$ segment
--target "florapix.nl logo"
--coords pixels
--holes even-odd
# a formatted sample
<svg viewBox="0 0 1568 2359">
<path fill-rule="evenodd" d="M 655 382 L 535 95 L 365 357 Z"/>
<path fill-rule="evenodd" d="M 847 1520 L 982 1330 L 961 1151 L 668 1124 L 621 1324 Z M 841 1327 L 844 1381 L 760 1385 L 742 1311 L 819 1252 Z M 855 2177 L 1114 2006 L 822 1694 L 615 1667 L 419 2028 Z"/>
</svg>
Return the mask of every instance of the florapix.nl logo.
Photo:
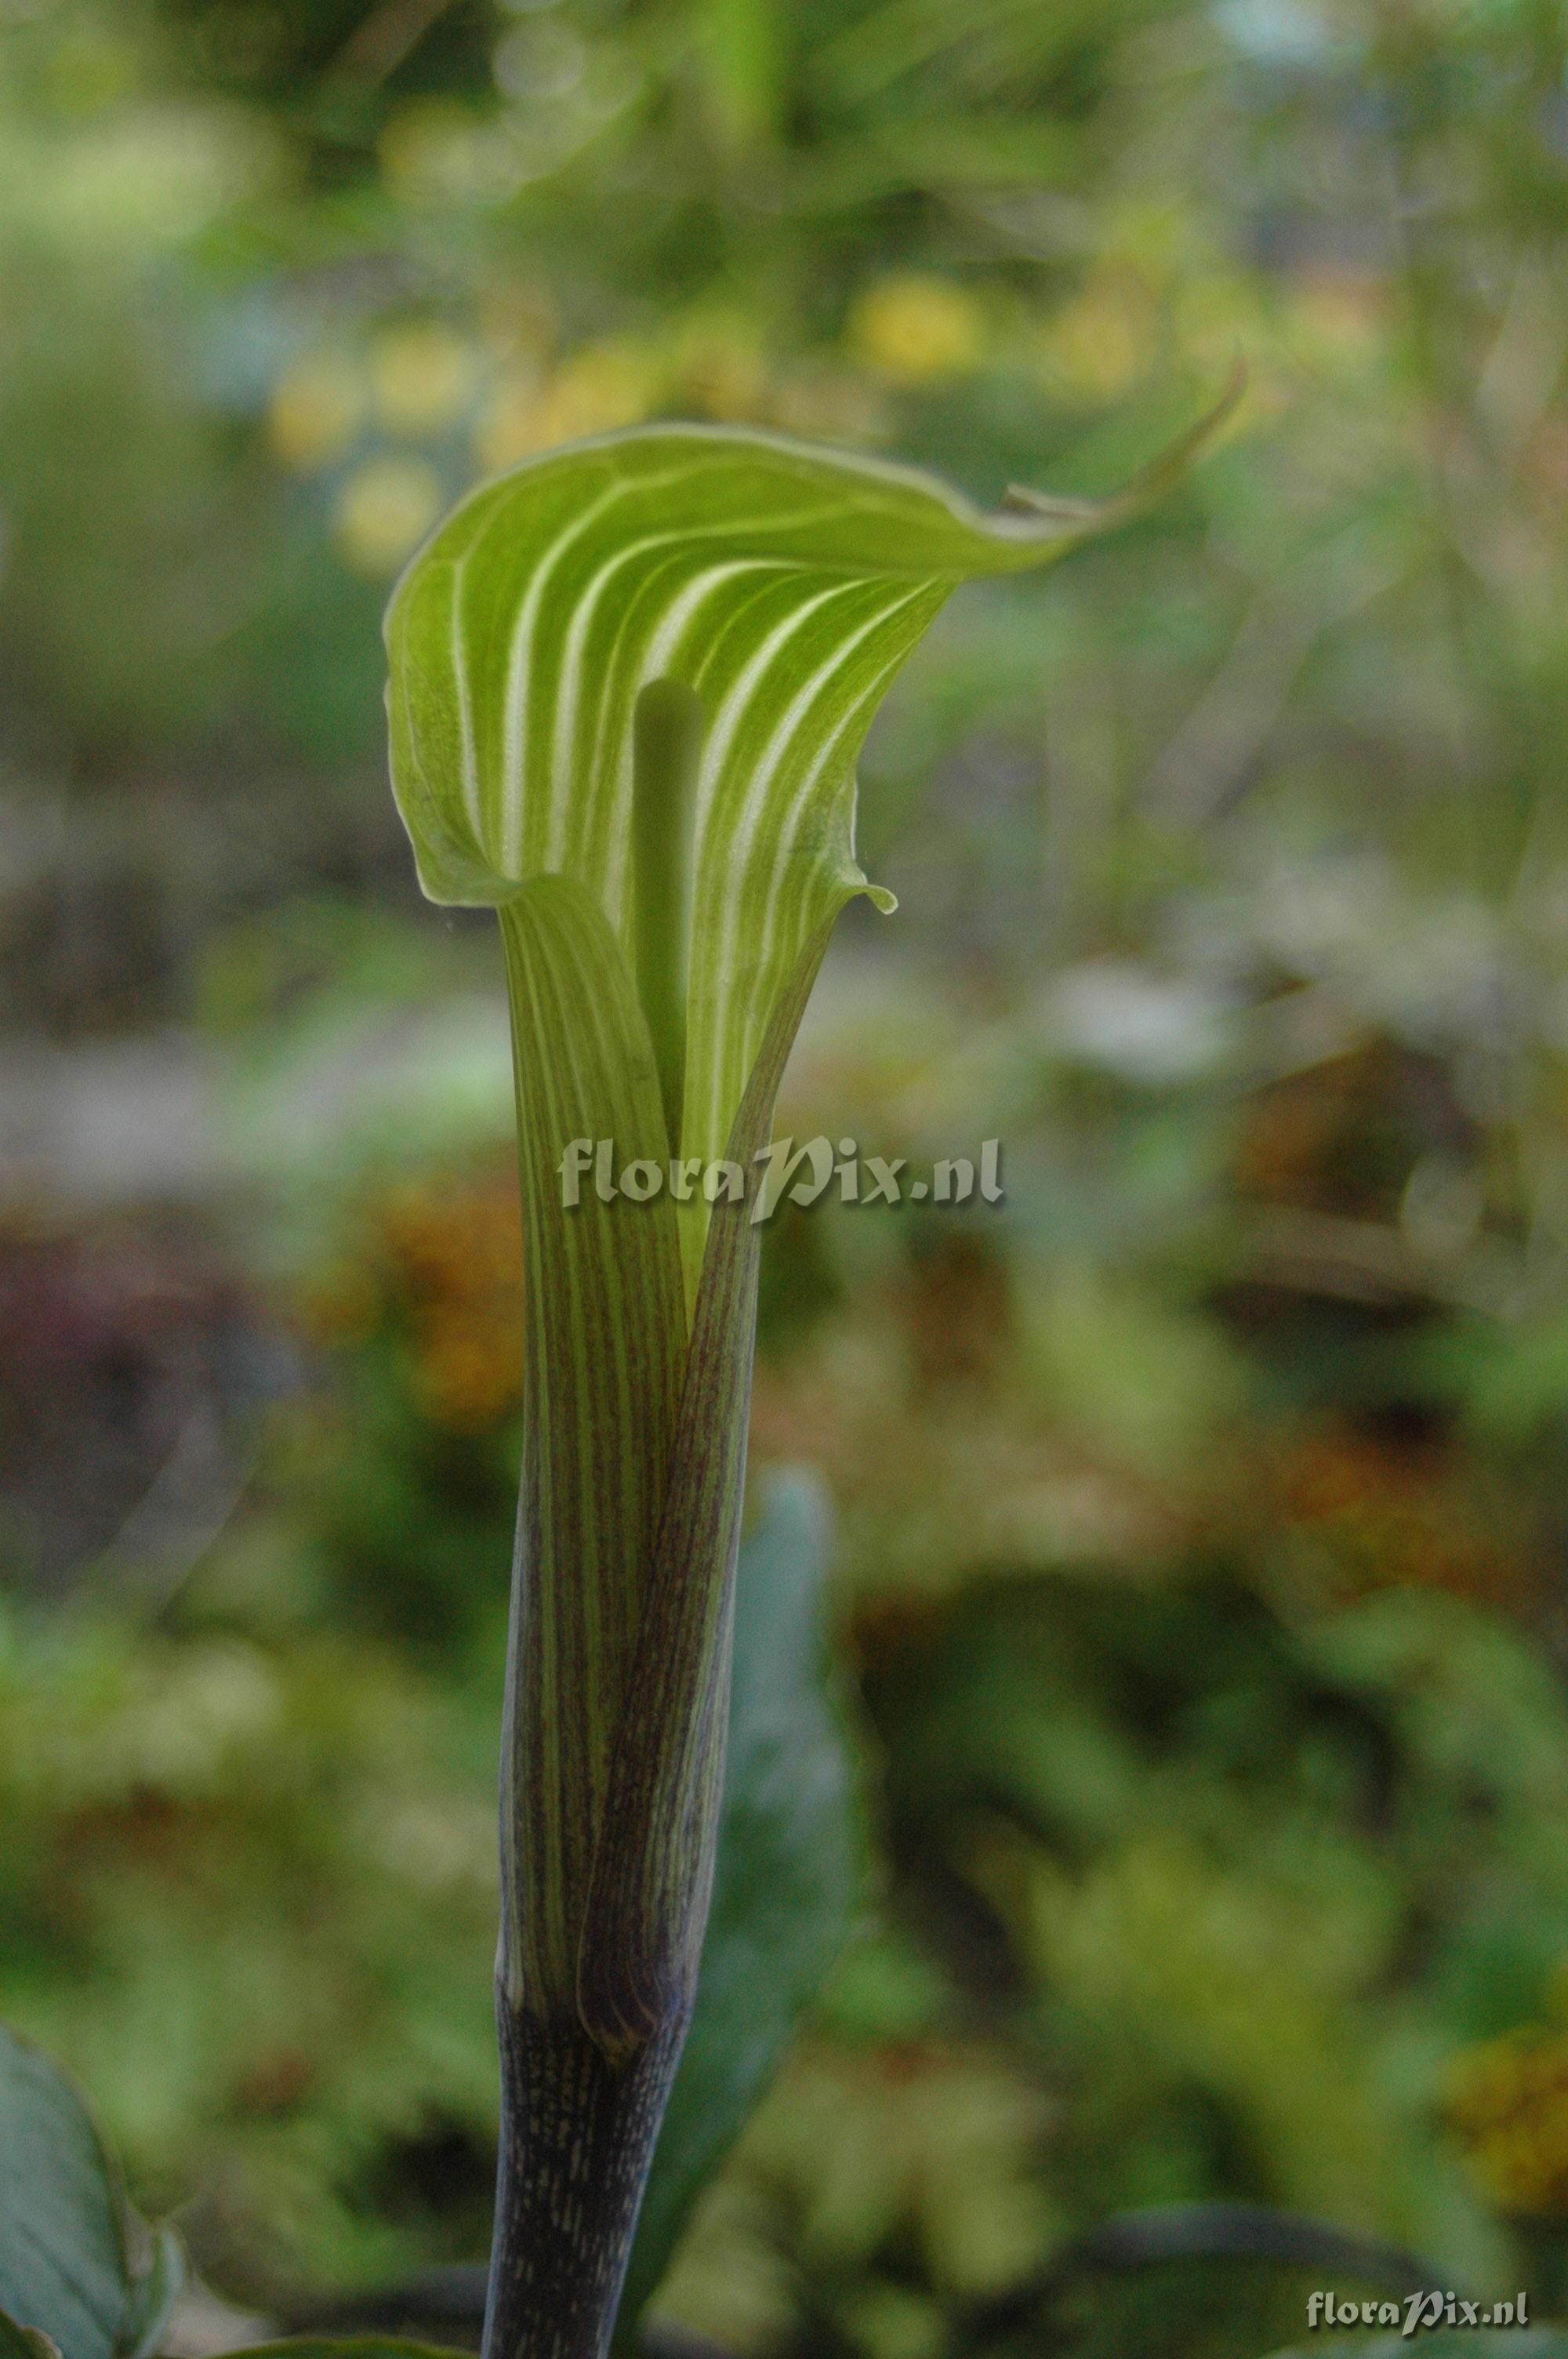
<svg viewBox="0 0 1568 2359">
<path fill-rule="evenodd" d="M 647 1157 L 621 1160 L 613 1138 L 579 1138 L 568 1142 L 557 1167 L 564 1208 L 577 1208 L 589 1192 L 602 1203 L 622 1198 L 633 1203 L 648 1203 L 665 1192 L 677 1202 L 748 1203 L 752 1223 L 768 1221 L 784 1200 L 806 1207 L 826 1199 L 861 1207 L 918 1202 L 954 1207 L 977 1202 L 994 1207 L 1004 1202 L 1000 1139 L 982 1139 L 974 1154 L 937 1158 L 927 1169 L 912 1171 L 907 1158 L 862 1154 L 855 1139 L 818 1136 L 798 1143 L 790 1137 L 771 1142 L 754 1155 L 752 1169 L 730 1158 L 673 1158 L 665 1163 Z"/>
</svg>

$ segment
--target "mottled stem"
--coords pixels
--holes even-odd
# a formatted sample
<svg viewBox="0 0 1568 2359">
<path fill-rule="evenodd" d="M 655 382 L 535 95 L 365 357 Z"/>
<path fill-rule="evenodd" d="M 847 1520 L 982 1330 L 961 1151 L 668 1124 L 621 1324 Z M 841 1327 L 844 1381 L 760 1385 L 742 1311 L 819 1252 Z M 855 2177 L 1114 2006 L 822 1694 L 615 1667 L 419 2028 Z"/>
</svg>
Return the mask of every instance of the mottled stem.
<svg viewBox="0 0 1568 2359">
<path fill-rule="evenodd" d="M 575 2016 L 542 2017 L 513 2006 L 498 1986 L 502 2086 L 502 2133 L 495 2224 L 482 2359 L 602 2359 L 609 2347 L 646 2174 L 686 2030 L 685 2014 L 619 2069 L 609 2063 Z"/>
</svg>

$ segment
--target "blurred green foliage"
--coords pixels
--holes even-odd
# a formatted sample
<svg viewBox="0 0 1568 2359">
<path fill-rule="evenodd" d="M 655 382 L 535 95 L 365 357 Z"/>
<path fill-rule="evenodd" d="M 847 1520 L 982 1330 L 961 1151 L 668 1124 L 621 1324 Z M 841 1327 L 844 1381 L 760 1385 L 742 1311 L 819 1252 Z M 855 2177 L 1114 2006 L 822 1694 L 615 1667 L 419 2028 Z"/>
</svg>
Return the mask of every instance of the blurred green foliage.
<svg viewBox="0 0 1568 2359">
<path fill-rule="evenodd" d="M 379 609 L 389 579 L 442 505 L 482 472 L 560 439 L 657 415 L 748 420 L 931 462 L 976 492 L 1108 486 L 1245 355 L 1251 391 L 1222 449 L 1160 514 L 1047 579 L 966 594 L 896 693 L 862 764 L 865 863 L 903 910 L 848 919 L 793 1071 L 780 1127 L 922 1159 L 1005 1140 L 1006 1212 L 803 1214 L 769 1236 L 755 1449 L 822 1466 L 838 1517 L 838 1622 L 876 1764 L 883 1871 L 875 1919 L 696 2219 L 665 2299 L 741 2354 L 924 2359 L 1045 2346 L 1003 2311 L 1073 2231 L 1119 2206 L 1209 2197 L 1297 2205 L 1419 2246 L 1453 2279 L 1568 2300 L 1568 1763 L 1563 1605 L 1568 1433 L 1568 29 L 1547 0 L 13 0 L 0 11 L 1 952 L 16 1046 L 97 1105 L 130 1072 L 130 1129 L 81 1130 L 79 1207 L 9 1147 L 0 1274 L 12 1343 L 0 1407 L 8 1625 L 0 1674 L 0 2006 L 91 2084 L 149 2203 L 184 2202 L 199 2259 L 227 2289 L 262 2302 L 483 2251 L 492 2127 L 490 1786 L 516 1430 L 518 1286 L 504 1036 L 492 973 L 463 922 L 417 912 L 381 772 Z M 168 1340 L 217 1319 L 194 1279 L 149 1281 L 148 1207 L 122 1201 L 145 1045 L 213 1075 L 223 1152 L 191 1178 L 246 1321 L 296 1373 L 221 1392 L 254 1471 L 226 1523 L 164 1526 L 155 1579 L 119 1582 L 115 1517 L 46 1583 L 49 1488 L 96 1501 L 83 1454 L 212 1357 Z M 1306 2276 L 1211 2260 L 1069 2287 L 1050 2332 L 1096 2359 L 1240 2359 L 1301 2340 Z M 30 1451 L 44 1473 L 19 1511 L 10 1471 Z"/>
</svg>

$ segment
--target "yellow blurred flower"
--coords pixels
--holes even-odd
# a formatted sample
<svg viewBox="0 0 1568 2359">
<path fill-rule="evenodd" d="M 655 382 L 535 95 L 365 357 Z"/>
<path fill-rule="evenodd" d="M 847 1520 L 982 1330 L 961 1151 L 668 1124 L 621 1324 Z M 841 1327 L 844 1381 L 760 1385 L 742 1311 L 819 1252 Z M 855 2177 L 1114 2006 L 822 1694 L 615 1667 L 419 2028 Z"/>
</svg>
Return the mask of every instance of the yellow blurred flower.
<svg viewBox="0 0 1568 2359">
<path fill-rule="evenodd" d="M 1568 2219 L 1568 2034 L 1546 2029 L 1521 2030 L 1477 2044 L 1458 2058 L 1446 2112 L 1476 2177 L 1491 2201 L 1506 2213 L 1534 2218 Z"/>
<path fill-rule="evenodd" d="M 368 395 L 360 368 L 349 355 L 340 353 L 316 353 L 293 363 L 275 383 L 268 403 L 266 423 L 270 447 L 283 464 L 297 472 L 308 473 L 331 464 L 350 449 L 364 422 Z"/>
<path fill-rule="evenodd" d="M 634 423 L 646 415 L 656 392 L 656 372 L 649 356 L 627 344 L 608 343 L 586 346 L 561 365 L 546 391 L 544 408 L 549 442 L 567 440 Z"/>
<path fill-rule="evenodd" d="M 353 569 L 372 578 L 384 578 L 395 571 L 434 523 L 443 503 L 442 486 L 434 470 L 423 461 L 408 457 L 383 456 L 367 461 L 351 473 L 341 488 L 333 511 L 333 532 L 338 548 Z"/>
<path fill-rule="evenodd" d="M 547 379 L 535 380 L 520 369 L 500 386 L 476 429 L 473 444 L 476 459 L 488 470 L 500 468 L 538 451 L 636 422 L 647 416 L 657 396 L 659 373 L 650 355 L 624 343 L 588 345 L 570 357 Z"/>
<path fill-rule="evenodd" d="M 906 383 L 921 383 L 961 374 L 979 365 L 984 349 L 984 321 L 980 306 L 968 291 L 950 281 L 928 275 L 910 273 L 889 276 L 864 291 L 851 308 L 845 332 L 854 356 L 886 375 Z"/>
<path fill-rule="evenodd" d="M 545 446 L 542 416 L 543 374 L 536 368 L 524 365 L 509 370 L 497 381 L 472 431 L 472 450 L 477 463 L 484 473 L 496 473 Z"/>
<path fill-rule="evenodd" d="M 758 334 L 744 321 L 710 320 L 693 324 L 682 338 L 676 362 L 676 391 L 681 407 L 722 421 L 754 421 L 765 416 L 769 390 L 765 358 Z"/>
<path fill-rule="evenodd" d="M 774 386 L 768 407 L 773 422 L 783 429 L 812 439 L 855 444 L 873 443 L 885 438 L 890 429 L 885 395 L 861 374 L 807 360 L 784 372 Z"/>
<path fill-rule="evenodd" d="M 472 398 L 476 377 L 476 357 L 472 347 L 449 329 L 434 323 L 397 327 L 380 335 L 370 348 L 369 367 L 376 416 L 386 432 L 416 438 L 447 427 L 461 415 Z"/>
<path fill-rule="evenodd" d="M 1072 395 L 1098 403 L 1112 400 L 1127 392 L 1147 370 L 1155 356 L 1159 323 L 1156 305 L 1141 275 L 1124 266 L 1109 266 L 1096 271 L 1082 288 L 1054 316 L 1046 328 L 1044 353 L 1047 375 Z"/>
</svg>

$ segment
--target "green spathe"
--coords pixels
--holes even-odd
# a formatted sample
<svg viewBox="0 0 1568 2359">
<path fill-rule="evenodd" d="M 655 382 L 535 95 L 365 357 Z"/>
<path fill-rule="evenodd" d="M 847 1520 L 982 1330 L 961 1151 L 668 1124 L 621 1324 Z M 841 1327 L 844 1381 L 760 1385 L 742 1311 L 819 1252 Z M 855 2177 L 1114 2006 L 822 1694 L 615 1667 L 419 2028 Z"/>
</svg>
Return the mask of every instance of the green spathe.
<svg viewBox="0 0 1568 2359">
<path fill-rule="evenodd" d="M 1114 504 L 1058 503 L 1021 492 L 991 516 L 923 473 L 744 430 L 661 426 L 599 439 L 531 461 L 460 503 L 404 574 L 387 613 L 392 782 L 430 897 L 499 908 L 513 1016 L 527 1295 L 524 1449 L 502 1782 L 503 1904 L 498 1979 L 503 2065 L 503 2165 L 486 2349 L 498 2359 L 596 2359 L 607 2342 L 646 2168 L 689 2016 L 712 1878 L 729 1696 L 732 1583 L 744 1472 L 759 1237 L 745 1203 L 560 1201 L 559 1163 L 569 1140 L 611 1136 L 627 1160 L 726 1159 L 750 1174 L 767 1140 L 779 1080 L 838 909 L 868 885 L 854 859 L 855 757 L 887 683 L 963 579 L 1038 565 L 1123 516 L 1178 473 L 1211 419 Z"/>
<path fill-rule="evenodd" d="M 1100 505 L 1015 494 L 1002 513 L 986 514 L 930 475 L 876 461 L 838 455 L 760 431 L 669 425 L 608 436 L 532 459 L 463 499 L 416 556 L 395 590 L 387 616 L 393 782 L 427 895 L 439 902 L 499 906 L 531 877 L 560 874 L 582 884 L 634 962 L 633 749 L 638 696 L 654 682 L 676 681 L 696 694 L 704 721 L 695 803 L 685 1067 L 678 1152 L 719 1156 L 772 1011 L 810 940 L 866 882 L 853 855 L 854 760 L 881 695 L 943 603 L 964 579 L 1036 567 L 1154 496 L 1188 454 L 1184 444 L 1119 500 Z M 688 1298 L 703 1234 L 700 1205 L 686 1239 Z"/>
</svg>

